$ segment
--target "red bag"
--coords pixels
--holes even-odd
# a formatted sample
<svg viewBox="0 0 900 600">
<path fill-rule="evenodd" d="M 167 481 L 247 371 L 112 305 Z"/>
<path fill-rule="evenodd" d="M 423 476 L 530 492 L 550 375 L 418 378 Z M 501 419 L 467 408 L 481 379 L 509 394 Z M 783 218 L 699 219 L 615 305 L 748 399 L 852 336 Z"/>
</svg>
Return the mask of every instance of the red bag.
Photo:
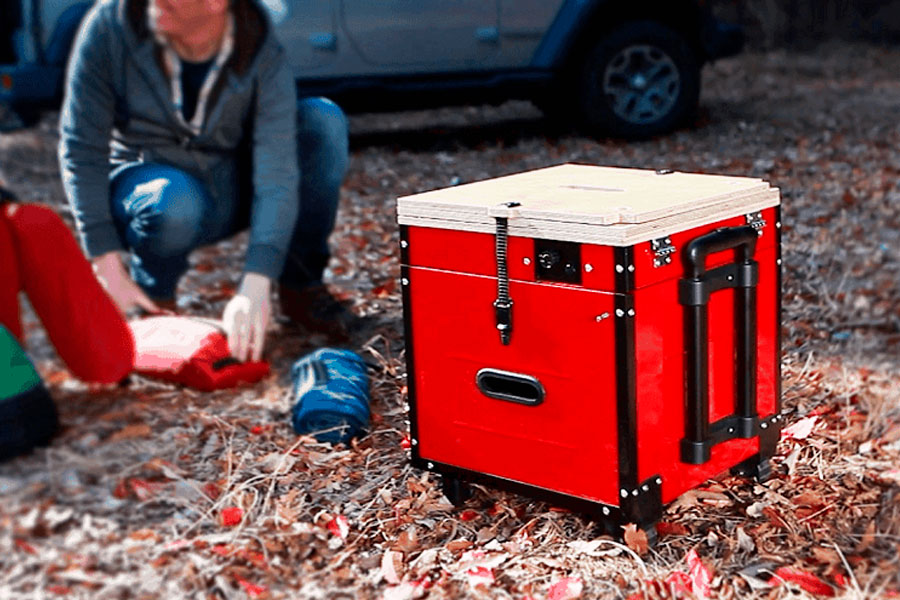
<svg viewBox="0 0 900 600">
<path fill-rule="evenodd" d="M 117 383 L 131 371 L 134 349 L 130 330 L 112 300 L 100 284 L 67 226 L 55 212 L 44 206 L 24 204 L 0 204 L 0 321 L 21 341 L 23 337 L 18 294 L 24 292 L 41 321 L 54 347 L 71 372 L 84 382 Z"/>
<path fill-rule="evenodd" d="M 270 370 L 268 362 L 239 362 L 231 356 L 224 330 L 218 321 L 181 316 L 156 316 L 130 322 L 136 345 L 135 371 L 143 376 L 179 383 L 199 390 L 208 391 L 234 387 L 242 383 L 254 383 L 267 375 Z"/>
</svg>

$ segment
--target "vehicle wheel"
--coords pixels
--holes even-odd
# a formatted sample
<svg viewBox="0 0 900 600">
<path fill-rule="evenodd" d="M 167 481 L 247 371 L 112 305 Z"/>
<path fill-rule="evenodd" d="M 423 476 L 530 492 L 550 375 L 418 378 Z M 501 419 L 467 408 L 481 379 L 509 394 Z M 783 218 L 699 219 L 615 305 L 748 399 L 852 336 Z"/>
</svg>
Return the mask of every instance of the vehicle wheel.
<svg viewBox="0 0 900 600">
<path fill-rule="evenodd" d="M 597 43 L 585 56 L 580 79 L 579 107 L 582 119 L 591 130 L 628 138 L 643 138 L 672 130 L 686 120 L 696 109 L 699 97 L 700 77 L 698 60 L 682 36 L 667 26 L 651 21 L 635 21 L 619 27 Z"/>
</svg>

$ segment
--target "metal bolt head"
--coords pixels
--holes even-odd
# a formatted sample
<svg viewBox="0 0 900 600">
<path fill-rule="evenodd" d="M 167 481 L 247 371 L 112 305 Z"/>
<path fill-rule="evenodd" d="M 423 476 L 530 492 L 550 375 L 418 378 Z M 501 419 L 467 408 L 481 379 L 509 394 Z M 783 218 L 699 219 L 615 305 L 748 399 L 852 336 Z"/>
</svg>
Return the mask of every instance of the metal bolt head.
<svg viewBox="0 0 900 600">
<path fill-rule="evenodd" d="M 668 264 L 669 264 L 673 261 L 672 260 L 671 256 L 667 256 L 665 259 L 665 263 Z"/>
<path fill-rule="evenodd" d="M 616 272 L 620 273 L 624 272 L 624 268 L 622 265 L 618 264 L 617 264 L 615 268 Z"/>
<path fill-rule="evenodd" d="M 405 285 L 409 285 L 409 281 L 408 278 L 402 278 L 401 281 L 402 285 L 407 286 Z"/>
<path fill-rule="evenodd" d="M 623 489 L 620 492 L 620 494 L 622 498 L 626 498 L 628 495 L 628 494 L 627 490 Z"/>
<path fill-rule="evenodd" d="M 775 225 L 777 229 L 780 229 L 782 225 L 780 221 L 777 221 Z"/>
<path fill-rule="evenodd" d="M 400 243 L 401 248 L 407 248 L 409 245 L 407 241 L 405 240 L 401 240 Z"/>
<path fill-rule="evenodd" d="M 429 469 L 433 469 L 434 468 L 434 464 L 432 462 L 428 462 L 427 464 L 427 468 Z"/>
<path fill-rule="evenodd" d="M 662 480 L 659 476 L 655 481 L 657 485 L 661 485 L 662 484 Z"/>
<path fill-rule="evenodd" d="M 639 491 L 640 490 L 636 489 L 632 491 L 632 496 L 637 497 L 639 495 Z"/>
<path fill-rule="evenodd" d="M 645 492 L 648 492 L 649 490 L 649 486 L 645 484 L 642 486 L 642 490 Z"/>
<path fill-rule="evenodd" d="M 759 426 L 763 429 L 766 429 L 768 426 L 768 424 L 764 422 Z"/>
<path fill-rule="evenodd" d="M 781 264 L 782 266 L 782 258 L 781 260 L 780 258 L 776 260 L 776 264 L 780 266 Z"/>
<path fill-rule="evenodd" d="M 633 264 L 628 266 L 628 271 L 630 272 L 634 272 L 635 270 L 635 268 Z"/>
<path fill-rule="evenodd" d="M 603 514 L 606 516 L 610 515 L 610 511 L 608 507 L 604 506 L 602 509 Z"/>
<path fill-rule="evenodd" d="M 622 309 L 616 309 L 615 313 L 617 317 L 623 317 L 625 313 L 624 312 Z"/>
<path fill-rule="evenodd" d="M 414 438 L 412 439 L 411 440 L 411 445 L 413 446 L 417 446 L 418 444 L 418 440 Z"/>
<path fill-rule="evenodd" d="M 584 267 L 585 272 L 589 272 L 588 273 L 593 271 L 593 266 L 590 264 L 585 264 Z"/>
<path fill-rule="evenodd" d="M 635 313 L 634 309 L 628 309 L 628 316 L 634 317 Z"/>
<path fill-rule="evenodd" d="M 531 264 L 531 259 L 528 257 L 524 257 L 523 260 L 523 264 L 527 266 Z"/>
</svg>

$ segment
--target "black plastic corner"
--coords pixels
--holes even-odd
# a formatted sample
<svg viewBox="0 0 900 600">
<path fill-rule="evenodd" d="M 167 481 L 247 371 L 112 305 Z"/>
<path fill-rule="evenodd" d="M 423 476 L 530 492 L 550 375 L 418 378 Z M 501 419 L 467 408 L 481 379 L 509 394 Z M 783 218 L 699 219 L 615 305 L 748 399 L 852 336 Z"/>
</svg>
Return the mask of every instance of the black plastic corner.
<svg viewBox="0 0 900 600">
<path fill-rule="evenodd" d="M 619 488 L 631 490 L 638 486 L 638 452 L 637 429 L 636 384 L 637 380 L 635 339 L 634 276 L 633 247 L 616 247 L 614 251 L 616 292 L 614 301 L 616 386 L 616 409 Z"/>
<path fill-rule="evenodd" d="M 662 517 L 663 507 L 661 489 L 662 479 L 657 474 L 631 489 L 622 489 L 620 494 L 621 498 L 621 509 L 623 522 L 634 523 L 645 528 L 652 525 Z"/>
<path fill-rule="evenodd" d="M 423 468 L 419 452 L 418 422 L 417 418 L 413 336 L 411 298 L 411 284 L 409 258 L 409 245 L 408 226 L 400 225 L 401 282 L 403 311 L 405 354 L 407 373 L 407 393 L 411 451 L 411 461 L 414 467 Z"/>
</svg>

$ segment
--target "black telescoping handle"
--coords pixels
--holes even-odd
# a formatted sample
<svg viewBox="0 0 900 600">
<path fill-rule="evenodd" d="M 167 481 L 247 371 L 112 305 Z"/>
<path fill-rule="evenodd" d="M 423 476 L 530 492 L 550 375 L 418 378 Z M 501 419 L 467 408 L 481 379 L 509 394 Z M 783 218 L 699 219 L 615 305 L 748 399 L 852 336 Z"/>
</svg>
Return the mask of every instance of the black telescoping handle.
<svg viewBox="0 0 900 600">
<path fill-rule="evenodd" d="M 719 229 L 692 240 L 681 254 L 686 276 L 680 281 L 679 300 L 684 307 L 685 327 L 685 436 L 681 442 L 681 461 L 691 464 L 702 464 L 709 461 L 711 446 L 736 437 L 749 438 L 758 434 L 758 416 L 756 407 L 757 335 L 757 301 L 758 265 L 753 258 L 758 234 L 750 225 Z M 710 426 L 709 419 L 709 367 L 708 304 L 712 292 L 728 288 L 735 288 L 736 363 L 735 368 L 736 393 L 735 414 Z M 709 270 L 705 267 L 708 255 L 734 249 L 734 262 Z"/>
</svg>

